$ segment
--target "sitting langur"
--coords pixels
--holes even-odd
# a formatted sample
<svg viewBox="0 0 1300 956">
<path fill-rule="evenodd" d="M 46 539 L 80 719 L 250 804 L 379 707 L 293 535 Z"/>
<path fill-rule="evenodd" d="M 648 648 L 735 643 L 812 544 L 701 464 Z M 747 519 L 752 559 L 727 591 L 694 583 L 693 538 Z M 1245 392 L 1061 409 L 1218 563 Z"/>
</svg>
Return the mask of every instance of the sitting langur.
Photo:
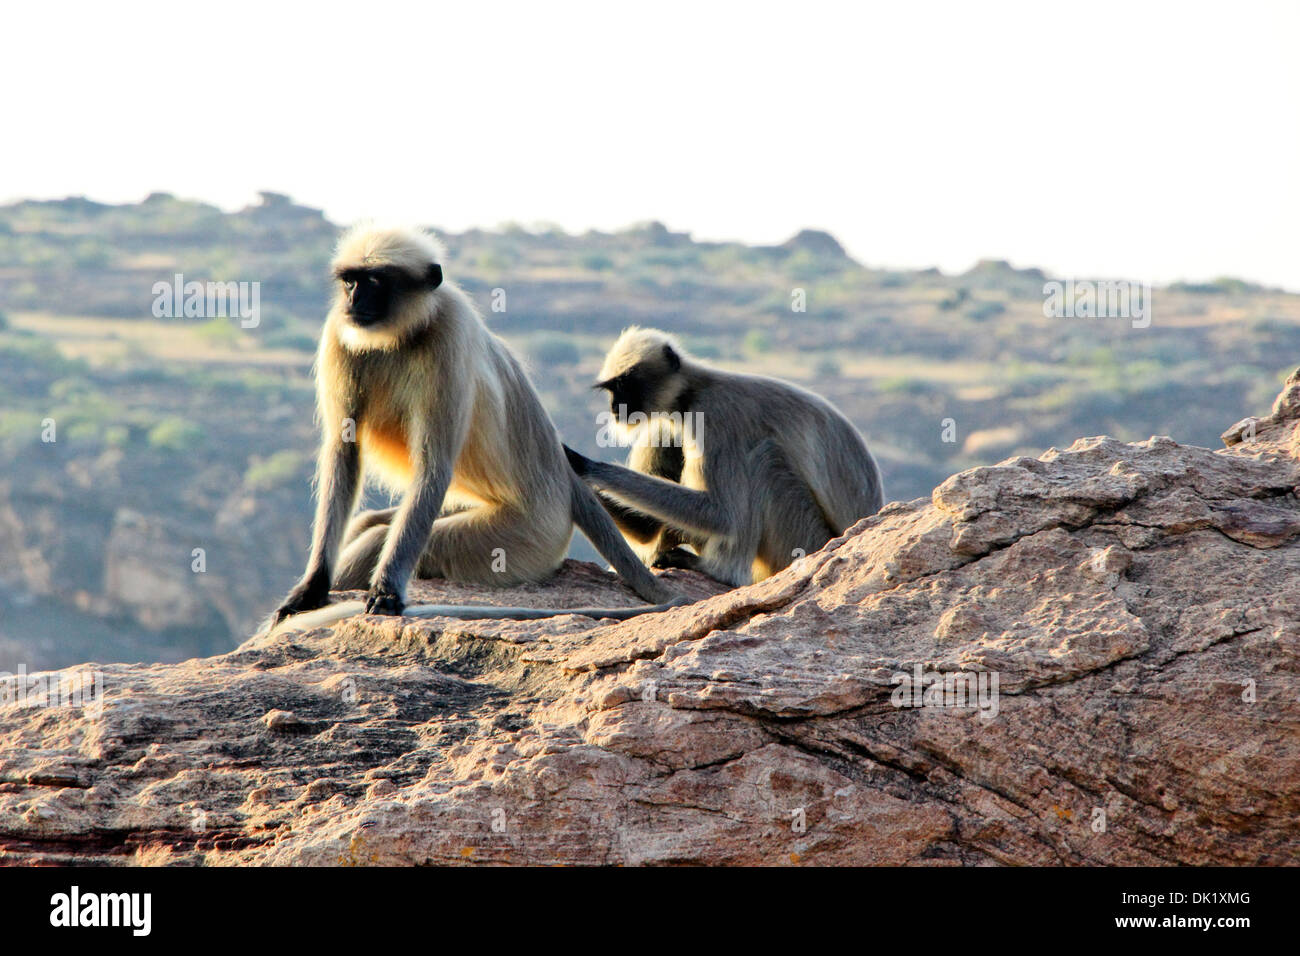
<svg viewBox="0 0 1300 956">
<path fill-rule="evenodd" d="M 609 390 L 612 414 L 633 442 L 627 467 L 588 459 L 565 446 L 572 466 L 601 496 L 622 530 L 647 563 L 657 566 L 693 567 L 736 587 L 760 580 L 788 566 L 796 557 L 814 552 L 858 520 L 875 513 L 884 502 L 879 467 L 851 423 L 822 397 L 775 378 L 724 372 L 689 357 L 667 333 L 634 327 L 625 331 L 608 354 L 596 388 Z"/>
<path fill-rule="evenodd" d="M 465 294 L 442 276 L 440 247 L 428 233 L 362 226 L 342 236 L 333 265 L 337 294 L 324 326 L 315 369 L 322 441 L 317 470 L 318 503 L 307 570 L 274 616 L 276 624 L 293 614 L 325 607 L 330 589 L 366 589 L 366 613 L 403 614 L 410 575 L 500 586 L 540 580 L 555 572 L 565 558 L 575 522 L 626 582 L 647 602 L 673 602 L 675 594 L 635 557 L 595 495 L 567 466 L 558 436 L 530 382 L 506 345 L 489 331 Z M 660 608 L 543 610 L 479 607 L 423 606 L 407 612 L 479 618 L 538 617 L 567 613 L 624 617 Z M 365 474 L 404 496 L 399 507 L 352 516 Z M 362 609 L 360 602 L 346 602 L 292 623 L 313 627 Z"/>
</svg>

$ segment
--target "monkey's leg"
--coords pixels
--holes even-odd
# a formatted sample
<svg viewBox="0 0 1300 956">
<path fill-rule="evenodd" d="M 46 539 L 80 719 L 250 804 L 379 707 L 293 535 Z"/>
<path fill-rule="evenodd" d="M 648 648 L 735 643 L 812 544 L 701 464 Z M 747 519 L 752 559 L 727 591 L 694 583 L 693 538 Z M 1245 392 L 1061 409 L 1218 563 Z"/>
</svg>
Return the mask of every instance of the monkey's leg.
<svg viewBox="0 0 1300 956">
<path fill-rule="evenodd" d="M 373 575 L 390 529 L 389 524 L 376 524 L 362 531 L 345 548 L 339 560 L 333 588 L 339 590 L 367 590 L 371 586 Z"/>
<path fill-rule="evenodd" d="M 398 508 L 392 508 L 363 511 L 354 516 L 345 533 L 342 555 L 339 560 L 334 588 L 338 590 L 367 589 L 370 585 L 374 569 L 384 546 L 391 522 Z M 442 517 L 467 511 L 469 507 L 462 503 L 452 503 L 444 505 Z"/>
<path fill-rule="evenodd" d="M 720 487 L 716 494 L 735 515 L 735 535 L 711 537 L 700 550 L 699 569 L 724 582 L 738 586 L 760 580 L 789 565 L 797 555 L 796 548 L 808 554 L 818 549 L 833 535 L 811 492 L 791 466 L 776 442 L 766 438 L 747 452 L 735 481 Z"/>
<path fill-rule="evenodd" d="M 344 550 L 365 531 L 378 525 L 390 525 L 399 508 L 395 507 L 362 511 L 353 516 L 344 533 L 342 544 Z M 461 503 L 445 503 L 441 515 L 449 515 L 465 510 L 467 506 Z"/>
<path fill-rule="evenodd" d="M 567 514 L 556 516 L 554 520 L 544 520 L 547 516 L 530 515 L 512 508 L 483 505 L 440 518 L 435 523 L 417 568 L 418 577 L 442 577 L 454 581 L 503 587 L 543 579 L 556 571 L 564 559 L 572 533 L 572 522 Z"/>
<path fill-rule="evenodd" d="M 701 559 L 699 555 L 680 546 L 675 546 L 659 552 L 653 561 L 652 567 L 659 569 L 667 569 L 672 568 L 692 570 L 701 570 Z"/>
<path fill-rule="evenodd" d="M 348 546 L 365 531 L 377 525 L 387 525 L 391 523 L 397 511 L 397 506 L 384 509 L 368 510 L 362 511 L 353 516 L 348 524 L 343 536 L 342 545 L 345 552 Z"/>
<path fill-rule="evenodd" d="M 761 505 L 758 516 L 761 532 L 753 579 L 760 580 L 785 568 L 799 557 L 817 551 L 836 535 L 818 504 L 811 490 L 795 471 L 777 445 L 769 441 L 763 441 L 750 456 L 750 463 L 766 491 L 760 497 Z"/>
</svg>

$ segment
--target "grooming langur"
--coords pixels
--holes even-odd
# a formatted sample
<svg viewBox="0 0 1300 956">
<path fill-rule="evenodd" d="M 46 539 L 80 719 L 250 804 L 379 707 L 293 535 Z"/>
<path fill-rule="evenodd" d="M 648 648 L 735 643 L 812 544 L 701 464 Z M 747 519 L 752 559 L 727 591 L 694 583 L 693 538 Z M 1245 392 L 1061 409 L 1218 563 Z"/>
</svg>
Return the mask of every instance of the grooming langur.
<svg viewBox="0 0 1300 956">
<path fill-rule="evenodd" d="M 593 493 L 567 467 L 557 434 L 532 386 L 507 346 L 488 330 L 464 292 L 442 277 L 440 245 L 425 232 L 359 226 L 341 238 L 333 266 L 338 291 L 323 329 L 315 371 L 322 442 L 317 470 L 317 505 L 308 569 L 274 616 L 276 624 L 290 615 L 325 607 L 330 589 L 367 589 L 366 613 L 402 614 L 410 575 L 500 586 L 539 580 L 555 572 L 565 557 L 575 523 L 636 593 L 648 602 L 675 602 L 675 594 L 638 561 Z M 437 610 L 413 608 L 407 613 L 433 613 L 476 618 L 530 617 L 569 613 L 619 617 L 661 608 L 549 610 L 439 606 Z M 398 507 L 352 516 L 365 473 L 404 497 Z M 312 625 L 362 609 L 348 602 L 311 618 Z"/>
<path fill-rule="evenodd" d="M 573 469 L 596 488 L 622 530 L 646 563 L 659 566 L 693 567 L 736 587 L 760 580 L 788 566 L 797 556 L 814 552 L 858 520 L 875 513 L 884 503 L 879 467 L 851 423 L 824 399 L 789 383 L 769 377 L 724 372 L 693 359 L 665 332 L 634 327 L 625 331 L 608 354 L 596 387 L 608 390 L 614 418 L 633 441 L 627 467 L 588 459 L 565 446 Z"/>
</svg>

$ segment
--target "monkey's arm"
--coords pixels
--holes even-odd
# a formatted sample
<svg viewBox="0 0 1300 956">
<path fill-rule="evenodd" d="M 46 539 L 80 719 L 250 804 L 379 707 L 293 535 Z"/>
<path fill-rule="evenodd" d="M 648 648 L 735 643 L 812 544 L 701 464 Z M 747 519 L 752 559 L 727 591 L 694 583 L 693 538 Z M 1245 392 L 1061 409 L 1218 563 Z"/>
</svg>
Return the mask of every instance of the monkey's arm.
<svg viewBox="0 0 1300 956">
<path fill-rule="evenodd" d="M 684 465 L 682 449 L 675 445 L 635 444 L 629 454 L 628 466 L 633 470 L 679 483 Z M 623 533 L 631 539 L 644 545 L 653 541 L 664 529 L 664 522 L 635 509 L 628 507 L 607 494 L 597 492 L 597 497 Z M 566 445 L 565 450 L 572 464 L 575 458 L 585 460 Z"/>
<path fill-rule="evenodd" d="M 684 456 L 681 446 L 667 441 L 662 443 L 643 440 L 633 444 L 628 456 L 627 467 L 634 471 L 676 483 L 680 483 L 684 467 Z M 609 496 L 597 494 L 609 508 L 619 510 L 631 526 L 645 529 L 644 537 L 637 539 L 648 543 L 658 536 L 657 555 L 674 546 L 680 537 L 671 529 L 666 529 L 662 522 L 622 505 Z M 616 513 L 615 520 L 620 520 Z"/>
<path fill-rule="evenodd" d="M 717 496 L 609 463 L 593 461 L 565 446 L 565 452 L 574 471 L 593 487 L 608 494 L 628 506 L 685 533 L 707 536 L 734 534 L 735 521 L 719 501 Z"/>
<path fill-rule="evenodd" d="M 597 496 L 620 530 L 626 535 L 641 543 L 647 543 L 653 540 L 663 527 L 663 523 L 657 519 L 625 506 L 607 494 L 597 492 Z"/>
<path fill-rule="evenodd" d="M 442 404 L 420 424 L 423 433 L 412 443 L 414 476 L 393 519 L 382 551 L 379 556 L 365 606 L 366 612 L 399 615 L 405 607 L 406 586 L 427 544 L 435 521 L 438 517 L 453 476 L 454 465 L 468 431 L 471 409 L 462 395 L 448 393 L 439 397 Z"/>
<path fill-rule="evenodd" d="M 305 573 L 276 612 L 274 621 L 279 622 L 289 615 L 322 607 L 327 603 L 333 568 L 347 521 L 355 505 L 360 482 L 360 457 L 356 441 L 344 441 L 340 434 L 326 439 L 322 446 L 317 469 L 317 504 L 310 555 Z"/>
<path fill-rule="evenodd" d="M 406 586 L 427 543 L 434 523 L 440 512 L 452 475 L 451 458 L 442 458 L 438 462 L 418 467 L 415 479 L 405 495 L 402 504 L 394 518 L 383 549 L 379 557 L 372 585 L 367 596 L 365 608 L 366 613 L 401 614 L 405 606 Z"/>
</svg>

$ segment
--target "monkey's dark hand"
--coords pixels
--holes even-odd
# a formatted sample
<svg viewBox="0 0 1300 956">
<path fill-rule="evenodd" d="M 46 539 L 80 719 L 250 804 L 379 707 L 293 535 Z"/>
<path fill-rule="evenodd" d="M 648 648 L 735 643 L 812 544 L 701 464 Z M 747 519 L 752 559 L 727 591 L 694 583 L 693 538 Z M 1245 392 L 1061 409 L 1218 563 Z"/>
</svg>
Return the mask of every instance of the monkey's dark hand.
<svg viewBox="0 0 1300 956">
<path fill-rule="evenodd" d="M 328 572 L 320 571 L 302 580 L 295 586 L 275 613 L 273 624 L 278 624 L 286 618 L 299 613 L 324 607 L 328 602 L 330 583 Z"/>
<path fill-rule="evenodd" d="M 377 614 L 399 616 L 403 613 L 406 605 L 401 595 L 382 586 L 375 586 L 370 589 L 366 597 L 365 612 L 371 614 Z"/>
<path fill-rule="evenodd" d="M 580 477 L 586 477 L 591 470 L 591 466 L 596 463 L 566 445 L 562 445 L 571 469 Z"/>
</svg>

